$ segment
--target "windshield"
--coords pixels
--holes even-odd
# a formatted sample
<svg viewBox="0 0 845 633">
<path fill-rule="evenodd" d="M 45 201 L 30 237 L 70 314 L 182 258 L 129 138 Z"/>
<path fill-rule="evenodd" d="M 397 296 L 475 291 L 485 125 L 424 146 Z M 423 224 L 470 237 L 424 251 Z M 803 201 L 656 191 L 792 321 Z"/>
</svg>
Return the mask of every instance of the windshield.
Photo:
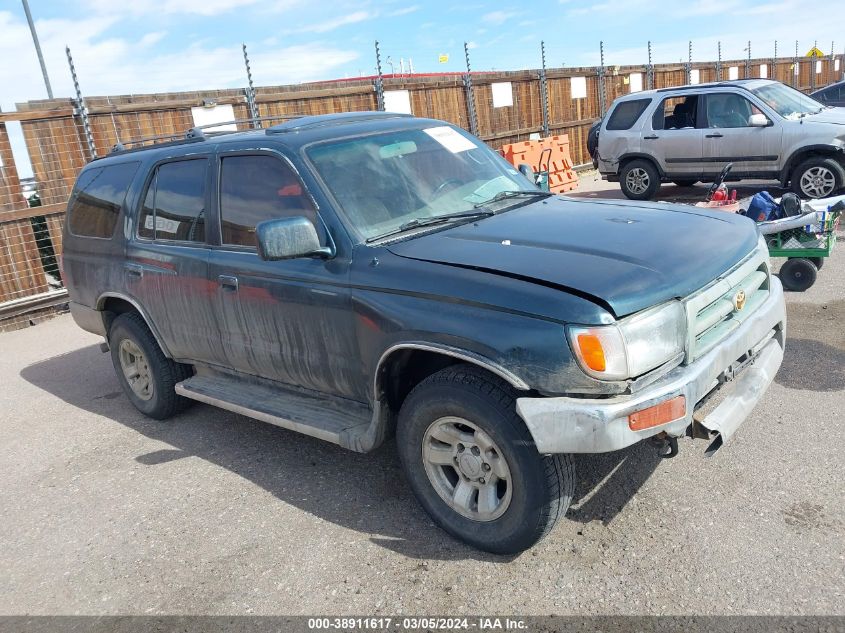
<svg viewBox="0 0 845 633">
<path fill-rule="evenodd" d="M 811 114 L 818 113 L 824 109 L 824 105 L 812 98 L 790 87 L 780 83 L 771 83 L 750 90 L 785 119 L 796 119 Z"/>
<path fill-rule="evenodd" d="M 349 220 L 367 240 L 397 231 L 402 226 L 421 225 L 412 221 L 477 211 L 476 205 L 482 204 L 507 191 L 538 191 L 529 181 L 496 153 L 481 142 L 450 126 L 445 125 L 422 129 L 410 129 L 319 144 L 307 150 L 308 156 Z"/>
</svg>

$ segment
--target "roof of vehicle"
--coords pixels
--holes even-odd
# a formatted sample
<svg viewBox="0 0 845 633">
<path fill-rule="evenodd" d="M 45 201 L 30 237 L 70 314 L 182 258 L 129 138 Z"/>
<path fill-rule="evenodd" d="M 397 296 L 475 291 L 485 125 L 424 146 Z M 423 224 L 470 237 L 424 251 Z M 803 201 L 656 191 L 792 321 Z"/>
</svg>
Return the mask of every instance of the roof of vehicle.
<svg viewBox="0 0 845 633">
<path fill-rule="evenodd" d="M 777 83 L 773 80 L 763 79 L 740 79 L 734 80 L 713 82 L 698 84 L 691 84 L 680 86 L 641 91 L 632 93 L 618 97 L 618 101 L 633 99 L 640 99 L 646 97 L 650 97 L 670 92 L 681 92 L 691 90 L 706 90 L 718 88 L 736 88 L 748 90 L 763 85 L 771 83 Z"/>
<path fill-rule="evenodd" d="M 832 83 L 818 89 L 811 93 L 810 92 L 810 96 L 817 94 L 825 90 L 836 86 L 845 85 L 845 79 L 837 82 Z"/>
<path fill-rule="evenodd" d="M 270 139 L 281 142 L 288 146 L 300 146 L 314 141 L 404 127 L 418 127 L 422 125 L 444 125 L 441 121 L 417 118 L 407 114 L 372 111 L 365 111 L 298 117 L 267 128 L 235 132 L 204 131 L 200 128 L 192 128 L 186 132 L 185 137 L 127 149 L 119 144 L 107 155 L 94 159 L 97 165 L 113 162 L 121 162 L 121 158 L 129 156 L 155 160 L 165 155 L 171 156 L 183 150 L 186 154 L 213 149 L 220 145 L 245 141 L 263 143 Z"/>
</svg>

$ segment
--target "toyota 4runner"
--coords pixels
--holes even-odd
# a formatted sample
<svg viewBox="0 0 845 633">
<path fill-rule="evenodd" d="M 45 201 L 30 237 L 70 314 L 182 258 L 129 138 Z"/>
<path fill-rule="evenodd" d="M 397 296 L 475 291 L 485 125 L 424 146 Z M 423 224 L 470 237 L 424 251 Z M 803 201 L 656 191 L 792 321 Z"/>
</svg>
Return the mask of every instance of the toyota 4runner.
<svg viewBox="0 0 845 633">
<path fill-rule="evenodd" d="M 416 497 L 440 526 L 476 547 L 501 554 L 522 551 L 547 534 L 569 506 L 575 483 L 571 454 L 613 451 L 653 437 L 673 454 L 681 436 L 709 439 L 709 453 L 728 441 L 762 396 L 782 361 L 785 331 L 784 296 L 753 222 L 743 217 L 679 206 L 571 200 L 543 192 L 477 139 L 444 122 L 378 112 L 305 117 L 262 130 L 211 136 L 192 130 L 185 140 L 132 150 L 118 150 L 82 169 L 69 201 L 64 240 L 64 268 L 74 320 L 84 329 L 102 335 L 125 394 L 138 410 L 156 419 L 170 418 L 197 400 L 366 453 L 394 435 L 406 477 Z M 717 404 L 706 416 L 699 409 L 713 395 Z"/>
</svg>

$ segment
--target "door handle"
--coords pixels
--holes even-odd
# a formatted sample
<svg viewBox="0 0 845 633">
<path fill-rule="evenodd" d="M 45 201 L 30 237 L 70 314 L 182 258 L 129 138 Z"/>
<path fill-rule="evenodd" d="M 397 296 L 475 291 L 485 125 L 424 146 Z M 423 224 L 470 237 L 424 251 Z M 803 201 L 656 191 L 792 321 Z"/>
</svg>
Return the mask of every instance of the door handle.
<svg viewBox="0 0 845 633">
<path fill-rule="evenodd" d="M 125 263 L 125 269 L 128 275 L 135 278 L 143 278 L 143 268 L 141 265 L 132 263 Z"/>
<path fill-rule="evenodd" d="M 238 291 L 238 280 L 235 276 L 221 275 L 218 278 L 218 282 L 221 288 L 226 291 Z"/>
<path fill-rule="evenodd" d="M 646 140 L 655 140 L 659 138 L 657 135 L 650 135 L 648 136 L 644 136 L 643 139 Z"/>
<path fill-rule="evenodd" d="M 708 134 L 707 133 L 706 138 L 722 138 L 723 136 L 722 134 L 718 133 L 714 133 L 712 134 Z"/>
</svg>

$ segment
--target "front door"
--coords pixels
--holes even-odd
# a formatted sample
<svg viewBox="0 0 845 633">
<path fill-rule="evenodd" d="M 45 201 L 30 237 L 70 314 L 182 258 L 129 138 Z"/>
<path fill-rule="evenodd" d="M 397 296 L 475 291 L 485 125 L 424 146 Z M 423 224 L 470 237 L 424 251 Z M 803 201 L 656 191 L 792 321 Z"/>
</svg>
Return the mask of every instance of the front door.
<svg viewBox="0 0 845 633">
<path fill-rule="evenodd" d="M 698 180 L 703 172 L 703 141 L 704 131 L 697 126 L 699 96 L 686 94 L 678 96 L 669 96 L 659 104 L 652 117 L 650 124 L 646 123 L 642 133 L 642 148 L 644 152 L 654 157 L 665 174 L 672 178 Z"/>
<path fill-rule="evenodd" d="M 782 147 L 782 129 L 778 123 L 769 118 L 771 125 L 767 127 L 753 127 L 749 125 L 749 118 L 754 114 L 764 114 L 762 110 L 745 97 L 734 92 L 714 92 L 705 96 L 704 118 L 706 127 L 704 139 L 704 156 L 709 166 L 707 171 L 710 176 L 715 176 L 728 163 L 733 163 L 732 175 L 744 177 L 755 177 L 764 178 L 776 176 Z"/>
<path fill-rule="evenodd" d="M 348 283 L 349 260 L 339 256 L 331 259 L 305 258 L 280 261 L 264 261 L 256 254 L 255 225 L 262 221 L 285 217 L 304 216 L 314 223 L 325 244 L 329 239 L 314 202 L 288 161 L 274 152 L 228 153 L 219 155 L 219 246 L 212 250 L 209 263 L 209 280 L 217 285 L 217 309 L 224 334 L 222 351 L 226 356 L 226 365 L 240 371 L 289 384 L 345 397 L 362 399 L 362 375 L 351 310 Z"/>
</svg>

